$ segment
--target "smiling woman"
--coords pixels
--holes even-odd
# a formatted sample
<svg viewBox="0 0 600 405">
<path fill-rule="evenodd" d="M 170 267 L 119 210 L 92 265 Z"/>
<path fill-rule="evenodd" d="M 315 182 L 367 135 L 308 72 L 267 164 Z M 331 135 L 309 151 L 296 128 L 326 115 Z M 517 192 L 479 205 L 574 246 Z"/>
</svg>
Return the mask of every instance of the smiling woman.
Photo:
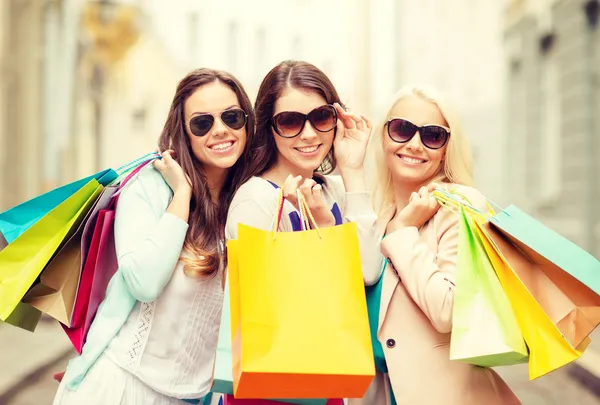
<svg viewBox="0 0 600 405">
<path fill-rule="evenodd" d="M 486 200 L 472 185 L 471 156 L 466 136 L 462 133 L 457 115 L 437 90 L 426 86 L 408 85 L 399 91 L 375 132 L 371 143 L 378 172 L 375 189 L 380 213 L 375 232 L 379 237 L 384 270 L 378 288 L 376 325 L 373 334 L 380 349 L 376 353 L 377 375 L 364 398 L 349 400 L 350 405 L 378 405 L 391 404 L 406 405 L 429 404 L 466 405 L 516 405 L 520 402 L 494 370 L 450 360 L 449 352 L 454 300 L 457 268 L 459 215 L 453 210 L 441 208 L 431 192 L 438 187 L 453 189 L 467 198 L 474 207 L 486 212 Z"/>
<path fill-rule="evenodd" d="M 335 88 L 328 77 L 314 65 L 298 61 L 285 61 L 273 68 L 264 79 L 259 90 L 255 107 L 257 118 L 257 126 L 254 138 L 249 141 L 249 148 L 254 154 L 254 160 L 244 170 L 243 178 L 245 182 L 234 196 L 227 219 L 226 234 L 227 239 L 237 239 L 237 227 L 241 223 L 265 230 L 269 230 L 276 212 L 278 189 L 283 187 L 286 198 L 280 227 L 282 231 L 301 231 L 300 218 L 295 197 L 297 188 L 303 193 L 318 225 L 322 227 L 338 225 L 349 221 L 357 223 L 363 263 L 365 284 L 376 282 L 380 272 L 372 261 L 379 259 L 373 254 L 378 242 L 372 238 L 371 230 L 376 218 L 365 183 L 363 164 L 371 128 L 369 120 L 363 116 L 346 112 Z M 341 175 L 342 182 L 327 174 L 337 168 Z"/>
<path fill-rule="evenodd" d="M 115 247 L 119 267 L 108 286 L 105 297 L 91 326 L 81 355 L 70 362 L 53 404 L 183 404 L 182 399 L 201 398 L 211 389 L 223 293 L 223 242 L 226 213 L 233 194 L 240 183 L 241 168 L 249 162 L 245 141 L 253 137 L 254 117 L 249 98 L 240 83 L 229 73 L 208 69 L 200 69 L 190 73 L 179 82 L 159 143 L 163 158 L 143 168 L 121 192 L 115 220 Z"/>
</svg>

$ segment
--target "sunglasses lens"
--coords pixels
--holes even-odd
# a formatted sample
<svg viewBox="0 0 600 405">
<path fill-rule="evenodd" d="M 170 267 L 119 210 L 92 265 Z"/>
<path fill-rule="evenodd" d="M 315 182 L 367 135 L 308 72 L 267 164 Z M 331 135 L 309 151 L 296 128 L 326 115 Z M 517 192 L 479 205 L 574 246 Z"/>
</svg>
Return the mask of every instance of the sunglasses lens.
<svg viewBox="0 0 600 405">
<path fill-rule="evenodd" d="M 214 116 L 206 114 L 208 115 L 202 115 L 196 116 L 192 118 L 189 125 L 190 127 L 190 131 L 196 136 L 203 136 L 207 134 L 211 128 L 214 122 Z"/>
<path fill-rule="evenodd" d="M 237 130 L 241 129 L 246 123 L 246 116 L 245 112 L 241 109 L 234 109 L 230 110 L 227 110 L 222 113 L 221 116 L 223 123 L 232 129 Z"/>
<path fill-rule="evenodd" d="M 413 137 L 417 130 L 417 127 L 413 124 L 405 120 L 401 119 L 394 119 L 389 122 L 389 134 L 392 139 L 396 142 L 403 143 L 407 142 Z"/>
<path fill-rule="evenodd" d="M 324 105 L 326 106 L 319 107 L 315 109 L 308 114 L 308 118 L 314 128 L 321 132 L 326 132 L 332 130 L 336 126 L 337 122 L 335 111 L 333 107 L 328 105 Z"/>
<path fill-rule="evenodd" d="M 304 115 L 297 112 L 282 112 L 273 118 L 275 128 L 278 134 L 283 137 L 293 137 L 299 134 L 303 127 L 305 120 Z"/>
<path fill-rule="evenodd" d="M 438 149 L 444 146 L 449 136 L 448 130 L 438 126 L 433 125 L 423 128 L 420 135 L 422 143 L 427 147 L 431 149 Z"/>
</svg>

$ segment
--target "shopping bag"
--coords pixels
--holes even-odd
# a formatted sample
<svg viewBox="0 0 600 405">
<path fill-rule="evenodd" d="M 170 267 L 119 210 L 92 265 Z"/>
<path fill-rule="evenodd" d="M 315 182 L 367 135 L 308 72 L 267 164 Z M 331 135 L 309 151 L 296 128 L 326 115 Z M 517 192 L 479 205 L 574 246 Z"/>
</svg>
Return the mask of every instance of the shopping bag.
<svg viewBox="0 0 600 405">
<path fill-rule="evenodd" d="M 595 326 L 593 322 L 581 322 L 581 316 L 578 322 L 560 322 L 568 315 L 581 309 L 575 302 L 589 304 L 595 295 L 582 283 L 578 283 L 573 278 L 497 225 L 496 219 L 511 215 L 503 212 L 498 213 L 493 216 L 481 213 L 468 202 L 442 190 L 436 190 L 438 199 L 461 204 L 474 214 L 475 224 L 496 272 L 509 299 L 530 352 L 529 369 L 530 378 L 534 379 L 553 371 L 579 358 L 590 343 L 588 335 Z M 511 233 L 519 233 L 520 226 L 516 223 L 510 223 L 520 216 L 515 213 L 508 222 Z M 519 209 L 513 208 L 512 213 Z M 581 296 L 577 297 L 578 291 Z"/>
<path fill-rule="evenodd" d="M 76 181 L 53 190 L 29 200 L 4 212 L 0 213 L 0 232 L 2 232 L 7 242 L 11 243 L 15 240 L 33 225 L 75 193 L 93 180 L 97 180 L 101 185 L 105 186 L 117 177 L 117 173 L 110 169 L 106 169 L 88 177 Z"/>
<path fill-rule="evenodd" d="M 111 190 L 108 193 L 110 199 L 107 209 L 99 209 L 97 218 L 93 226 L 93 232 L 83 267 L 74 305 L 71 327 L 61 323 L 61 325 L 78 353 L 80 354 L 85 343 L 87 335 L 98 308 L 105 297 L 107 287 L 110 280 L 116 272 L 118 267 L 114 238 L 114 224 L 116 207 L 120 190 L 151 161 L 145 161 L 128 174 L 126 178 L 117 185 L 110 186 Z"/>
<path fill-rule="evenodd" d="M 378 338 L 379 321 L 381 302 L 381 297 L 385 273 L 385 269 L 387 265 L 387 260 L 382 257 L 382 270 L 380 279 L 373 285 L 365 287 L 366 301 L 367 305 L 370 329 L 372 348 L 374 355 L 374 360 L 377 370 L 383 373 L 387 373 L 388 371 L 384 353 L 382 345 Z"/>
<path fill-rule="evenodd" d="M 586 252 L 513 206 L 510 206 L 492 216 L 483 214 L 491 226 L 507 237 L 511 244 L 519 250 L 520 254 L 515 256 L 516 264 L 512 266 L 517 275 L 545 312 L 574 347 L 579 347 L 600 322 L 600 298 L 594 289 L 598 289 L 598 277 L 594 278 L 593 273 L 600 274 L 599 262 Z M 472 213 L 478 211 L 463 200 L 462 205 L 467 206 Z M 568 262 L 561 250 L 562 249 L 573 259 L 573 263 Z M 450 194 L 446 193 L 454 202 L 460 201 Z"/>
<path fill-rule="evenodd" d="M 4 322 L 5 323 L 33 332 L 37 325 L 41 316 L 41 312 L 24 303 L 18 302 L 17 306 Z M 1 232 L 0 233 L 0 252 L 8 245 Z M 0 323 L 4 323 L 1 320 Z"/>
<path fill-rule="evenodd" d="M 523 363 L 528 361 L 528 350 L 509 300 L 503 290 L 492 263 L 487 254 L 480 236 L 472 230 L 474 226 L 471 219 L 466 215 L 464 207 L 460 206 L 458 257 L 453 313 L 453 321 L 450 348 L 450 359 L 464 362 L 483 367 L 495 367 Z"/>
<path fill-rule="evenodd" d="M 41 317 L 41 312 L 27 304 L 19 302 L 15 308 L 4 322 L 4 323 L 9 324 L 28 331 L 34 332 Z"/>
<path fill-rule="evenodd" d="M 582 341 L 578 347 L 573 346 L 561 332 L 517 274 L 515 269 L 530 267 L 528 260 L 518 248 L 503 234 L 489 222 L 476 223 L 486 250 L 494 265 L 496 272 L 511 303 L 522 333 L 528 346 L 530 355 L 529 362 L 529 375 L 531 380 L 537 378 L 566 365 L 579 358 L 589 343 L 589 337 Z"/>
<path fill-rule="evenodd" d="M 67 326 L 71 326 L 72 317 L 81 274 L 88 250 L 91 243 L 91 238 L 97 219 L 100 210 L 108 208 L 112 198 L 118 187 L 111 186 L 104 189 L 75 233 L 54 257 L 43 271 L 40 277 L 40 282 L 32 287 L 22 301 L 51 316 Z"/>
<path fill-rule="evenodd" d="M 571 242 L 527 215 L 514 206 L 510 206 L 490 220 L 490 224 L 506 236 L 523 254 L 524 261 L 513 269 L 553 322 L 574 347 L 579 346 L 600 323 L 600 262 L 588 253 Z"/>
<path fill-rule="evenodd" d="M 0 233 L 0 251 L 4 249 L 8 244 L 8 243 L 1 232 Z"/>
<path fill-rule="evenodd" d="M 150 161 L 159 157 L 158 152 L 151 152 L 122 166 L 115 170 L 111 169 L 105 169 L 91 176 L 76 181 L 53 190 L 29 200 L 10 209 L 4 212 L 0 213 L 0 231 L 8 243 L 12 243 L 15 240 L 34 224 L 95 178 L 102 186 L 106 186 L 121 178 L 125 177 L 137 166 L 145 162 Z"/>
<path fill-rule="evenodd" d="M 312 221 L 314 229 L 297 232 L 277 232 L 283 201 L 280 189 L 279 209 L 271 232 L 239 224 L 237 241 L 229 242 L 228 260 L 238 264 L 229 270 L 231 293 L 239 302 L 239 325 L 233 326 L 234 340 L 232 345 L 234 373 L 234 393 L 236 398 L 359 398 L 363 396 L 375 373 L 364 286 L 361 268 L 356 224 L 352 223 L 321 229 Z M 300 209 L 301 218 L 310 218 L 310 212 Z M 298 199 L 304 207 L 304 201 L 300 193 Z M 234 284 L 237 269 L 238 285 Z"/>
<path fill-rule="evenodd" d="M 237 399 L 232 395 L 223 395 L 223 405 L 280 405 L 287 404 L 286 402 L 282 402 L 270 400 L 256 399 Z M 328 405 L 343 405 L 343 399 L 332 399 L 322 403 Z"/>
<path fill-rule="evenodd" d="M 525 247 L 534 252 L 546 261 L 553 264 L 579 281 L 600 296 L 600 261 L 583 249 L 525 213 L 514 205 L 510 205 L 489 221 L 505 234 L 519 247 Z"/>
<path fill-rule="evenodd" d="M 231 305 L 230 284 L 227 276 L 224 289 L 224 297 L 215 362 L 213 376 L 213 385 L 210 392 L 233 395 L 233 377 L 232 367 L 233 362 L 231 341 L 232 343 L 232 324 L 238 325 L 238 316 L 237 311 L 231 311 L 232 307 L 238 308 L 236 304 Z M 326 405 L 327 399 L 280 399 L 278 400 L 264 400 L 267 405 L 273 405 L 277 403 L 304 405 Z M 228 262 L 229 269 L 237 265 L 237 263 Z M 235 240 L 233 244 L 229 244 L 228 249 L 235 249 Z M 233 272 L 237 273 L 237 269 Z"/>
<path fill-rule="evenodd" d="M 31 286 L 36 280 L 45 266 L 59 247 L 65 238 L 69 238 L 92 205 L 103 188 L 97 180 L 93 179 L 26 230 L 23 234 L 0 252 L 0 319 L 6 320 Z"/>
</svg>

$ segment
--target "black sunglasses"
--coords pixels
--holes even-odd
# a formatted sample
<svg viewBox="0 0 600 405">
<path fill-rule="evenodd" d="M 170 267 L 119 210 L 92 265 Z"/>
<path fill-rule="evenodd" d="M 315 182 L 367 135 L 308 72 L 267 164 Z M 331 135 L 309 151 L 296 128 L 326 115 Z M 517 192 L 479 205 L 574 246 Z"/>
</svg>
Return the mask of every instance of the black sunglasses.
<svg viewBox="0 0 600 405">
<path fill-rule="evenodd" d="M 271 120 L 271 124 L 276 133 L 280 136 L 286 138 L 292 138 L 297 136 L 303 131 L 306 121 L 309 121 L 313 128 L 320 132 L 328 132 L 335 128 L 337 124 L 337 114 L 335 108 L 331 105 L 324 105 L 314 109 L 307 114 L 293 111 L 288 111 L 282 112 L 274 116 Z"/>
<path fill-rule="evenodd" d="M 245 111 L 238 108 L 226 110 L 220 113 L 220 119 L 226 126 L 234 130 L 238 130 L 245 126 L 247 121 L 247 115 Z M 199 137 L 206 135 L 210 130 L 214 124 L 215 118 L 212 114 L 203 114 L 192 117 L 189 123 L 189 127 L 192 134 Z"/>
<path fill-rule="evenodd" d="M 440 149 L 445 145 L 450 135 L 450 129 L 437 125 L 426 125 L 420 127 L 405 119 L 401 118 L 394 118 L 387 121 L 388 133 L 389 137 L 395 142 L 400 143 L 405 143 L 410 141 L 418 131 L 423 145 L 430 149 Z"/>
</svg>

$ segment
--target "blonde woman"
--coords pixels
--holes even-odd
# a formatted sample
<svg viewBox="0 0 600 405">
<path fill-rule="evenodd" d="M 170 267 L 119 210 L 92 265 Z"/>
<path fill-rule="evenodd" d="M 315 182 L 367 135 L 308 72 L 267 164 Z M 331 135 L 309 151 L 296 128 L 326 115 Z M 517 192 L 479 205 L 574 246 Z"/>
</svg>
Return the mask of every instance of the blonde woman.
<svg viewBox="0 0 600 405">
<path fill-rule="evenodd" d="M 458 213 L 447 208 L 441 208 L 431 192 L 436 187 L 455 189 L 467 197 L 474 206 L 485 210 L 485 198 L 473 187 L 472 162 L 468 141 L 461 131 L 458 117 L 434 89 L 423 86 L 409 85 L 399 91 L 386 113 L 381 125 L 373 132 L 371 144 L 376 175 L 374 192 L 379 215 L 376 231 L 381 235 L 381 267 L 385 267 L 380 284 L 380 305 L 375 346 L 378 374 L 363 400 L 350 400 L 350 404 L 447 405 L 502 405 L 520 403 L 504 381 L 492 370 L 449 360 L 449 347 L 452 325 L 452 313 L 455 289 L 461 287 L 455 285 L 458 242 Z"/>
</svg>

